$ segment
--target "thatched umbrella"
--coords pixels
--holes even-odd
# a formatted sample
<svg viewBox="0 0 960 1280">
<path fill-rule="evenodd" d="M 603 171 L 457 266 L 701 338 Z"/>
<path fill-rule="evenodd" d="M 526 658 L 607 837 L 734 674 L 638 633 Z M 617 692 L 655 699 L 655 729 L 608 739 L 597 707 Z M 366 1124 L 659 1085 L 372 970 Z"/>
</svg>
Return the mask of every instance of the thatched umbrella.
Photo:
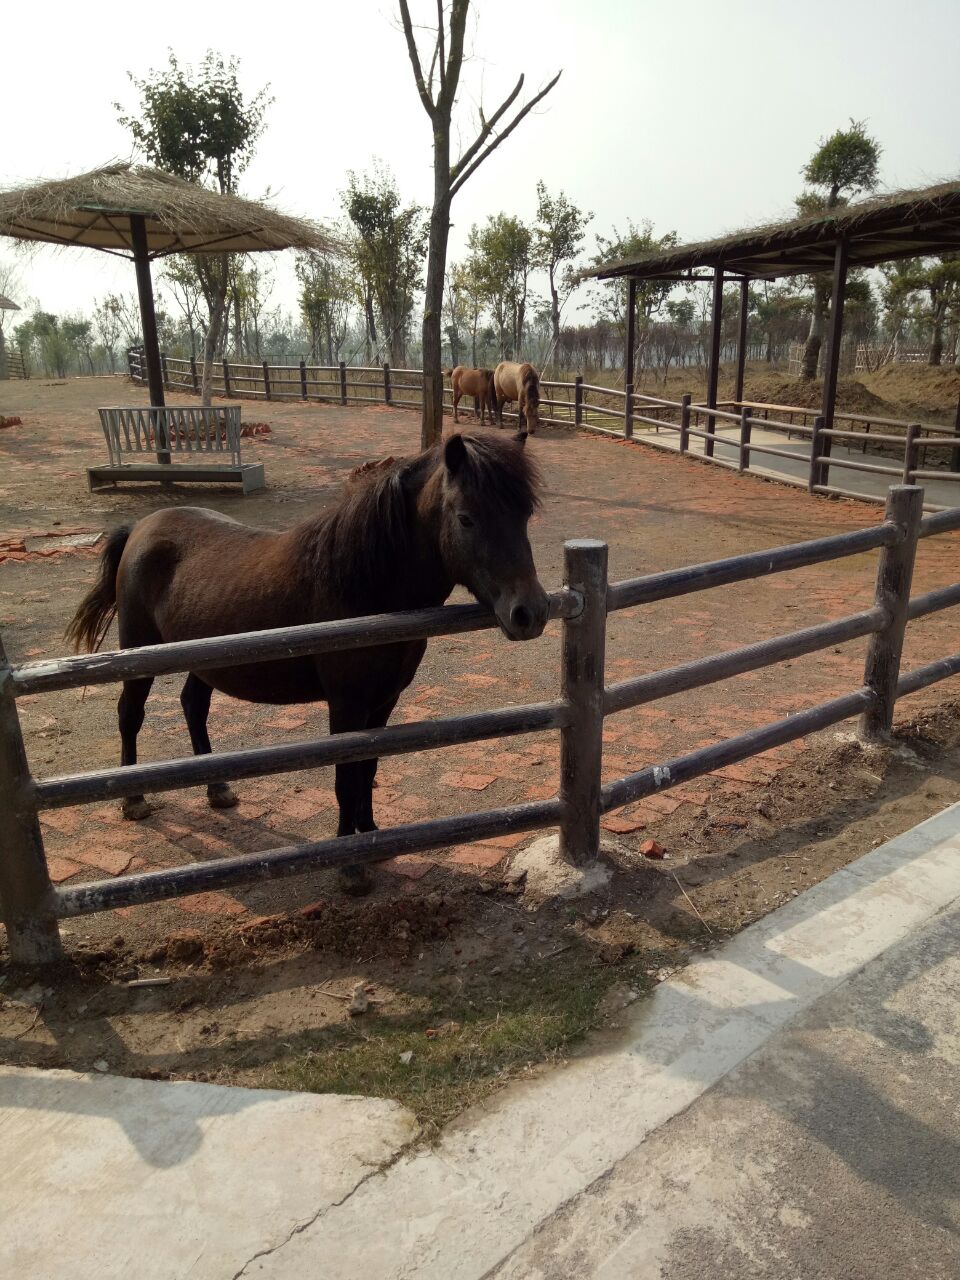
<svg viewBox="0 0 960 1280">
<path fill-rule="evenodd" d="M 73 178 L 28 185 L 0 192 L 0 234 L 21 240 L 90 247 L 133 259 L 136 270 L 151 405 L 165 405 L 150 267 L 151 260 L 173 254 L 276 251 L 291 248 L 337 252 L 336 239 L 315 223 L 276 212 L 263 204 L 231 195 L 222 195 L 153 168 L 118 162 Z"/>
</svg>

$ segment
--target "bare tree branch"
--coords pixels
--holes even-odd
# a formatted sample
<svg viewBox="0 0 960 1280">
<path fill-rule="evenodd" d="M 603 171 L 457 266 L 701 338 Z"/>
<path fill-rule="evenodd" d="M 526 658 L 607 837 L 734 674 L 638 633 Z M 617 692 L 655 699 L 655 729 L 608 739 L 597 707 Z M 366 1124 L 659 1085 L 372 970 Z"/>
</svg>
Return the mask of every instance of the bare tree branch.
<svg viewBox="0 0 960 1280">
<path fill-rule="evenodd" d="M 440 89 L 440 96 L 443 97 L 446 79 L 446 69 L 444 47 L 444 38 L 445 28 L 443 10 L 443 0 L 437 0 L 438 29 L 437 44 L 439 55 Z"/>
<path fill-rule="evenodd" d="M 455 101 L 462 66 L 465 29 L 469 6 L 469 0 L 452 0 L 450 19 L 450 42 L 443 84 L 437 102 L 437 110 L 446 114 L 448 120 Z M 441 32 L 443 28 L 441 8 Z"/>
<path fill-rule="evenodd" d="M 484 115 L 482 105 L 480 109 L 481 131 L 476 139 L 451 168 L 451 179 L 455 180 L 466 166 L 480 150 L 490 135 L 496 124 L 518 97 L 522 89 L 525 77 L 521 74 L 513 90 L 494 113 L 488 122 Z"/>
<path fill-rule="evenodd" d="M 485 149 L 459 175 L 451 185 L 450 192 L 451 197 L 455 194 L 490 154 L 506 139 L 537 104 L 554 88 L 561 76 L 562 70 L 532 99 L 521 109 L 511 122 L 501 133 L 497 134 Z"/>
<path fill-rule="evenodd" d="M 409 57 L 411 62 L 418 91 L 425 110 L 432 121 L 436 108 L 434 102 L 427 90 L 411 21 L 408 0 L 399 0 L 402 23 Z"/>
<path fill-rule="evenodd" d="M 440 52 L 441 42 L 439 34 L 434 46 L 434 50 L 432 55 L 427 86 L 428 96 L 433 100 L 433 94 L 434 76 Z M 443 76 L 442 62 L 441 65 L 441 85 Z"/>
</svg>

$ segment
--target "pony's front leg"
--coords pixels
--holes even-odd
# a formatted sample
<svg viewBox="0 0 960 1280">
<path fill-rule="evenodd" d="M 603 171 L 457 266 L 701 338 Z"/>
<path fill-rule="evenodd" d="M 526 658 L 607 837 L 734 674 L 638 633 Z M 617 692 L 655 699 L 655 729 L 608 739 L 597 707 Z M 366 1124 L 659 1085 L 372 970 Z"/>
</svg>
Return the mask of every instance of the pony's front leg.
<svg viewBox="0 0 960 1280">
<path fill-rule="evenodd" d="M 337 764 L 335 774 L 335 789 L 339 810 L 337 837 L 350 836 L 361 830 L 375 830 L 375 825 L 360 827 L 361 813 L 364 809 L 363 793 L 368 766 L 366 762 Z M 373 879 L 365 864 L 341 866 L 338 871 L 339 884 L 343 891 L 358 896 L 368 894 L 373 887 Z M 333 732 L 344 732 L 342 728 Z M 372 803 L 370 807 L 372 824 Z"/>
</svg>

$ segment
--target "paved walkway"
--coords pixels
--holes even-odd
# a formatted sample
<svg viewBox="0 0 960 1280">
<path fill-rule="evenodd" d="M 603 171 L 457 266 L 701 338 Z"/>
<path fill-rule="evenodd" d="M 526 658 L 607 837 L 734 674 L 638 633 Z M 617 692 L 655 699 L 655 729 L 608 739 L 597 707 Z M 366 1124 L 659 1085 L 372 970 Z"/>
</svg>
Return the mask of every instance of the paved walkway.
<svg viewBox="0 0 960 1280">
<path fill-rule="evenodd" d="M 636 1008 L 622 1042 L 502 1094 L 489 1109 L 465 1115 L 434 1149 L 402 1151 L 412 1128 L 393 1104 L 10 1070 L 0 1074 L 4 1163 L 0 1173 L 0 1271 L 27 1280 L 139 1277 L 143 1279 L 322 1276 L 326 1280 L 458 1280 L 596 1277 L 637 1280 L 749 1275 L 778 1280 L 917 1275 L 945 1278 L 960 1272 L 960 1144 L 956 1084 L 960 1055 L 956 1014 L 960 929 L 960 804 L 845 868 L 669 980 Z"/>
</svg>

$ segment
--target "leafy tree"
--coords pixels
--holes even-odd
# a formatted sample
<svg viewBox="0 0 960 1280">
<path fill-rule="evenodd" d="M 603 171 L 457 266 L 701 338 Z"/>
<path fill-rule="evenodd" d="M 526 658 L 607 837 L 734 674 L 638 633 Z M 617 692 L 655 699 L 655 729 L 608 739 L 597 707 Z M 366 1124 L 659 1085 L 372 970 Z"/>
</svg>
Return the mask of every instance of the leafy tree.
<svg viewBox="0 0 960 1280">
<path fill-rule="evenodd" d="M 394 178 L 389 172 L 376 168 L 373 174 L 349 174 L 348 188 L 343 194 L 344 207 L 355 229 L 353 256 L 359 275 L 366 285 L 365 299 L 376 301 L 391 362 L 401 365 L 405 364 L 409 323 L 417 292 L 422 286 L 422 265 L 428 232 L 424 209 L 416 204 L 404 206 Z"/>
<path fill-rule="evenodd" d="M 777 358 L 789 342 L 798 340 L 804 329 L 808 328 L 811 299 L 810 294 L 798 285 L 797 281 L 792 279 L 782 283 L 772 284 L 766 281 L 758 292 L 755 309 L 758 323 L 765 339 L 765 360 L 770 363 Z"/>
<path fill-rule="evenodd" d="M 960 317 L 960 254 L 946 254 L 934 257 L 905 259 L 886 264 L 881 268 L 884 276 L 883 301 L 897 328 L 906 320 L 911 321 L 921 333 L 930 333 L 929 365 L 936 366 L 942 365 L 944 346 L 944 328 L 949 318 Z"/>
<path fill-rule="evenodd" d="M 811 191 L 804 192 L 796 201 L 800 214 L 824 213 L 843 204 L 857 194 L 875 189 L 878 182 L 878 169 L 881 146 L 865 132 L 865 122 L 851 120 L 849 129 L 837 131 L 827 139 L 821 139 L 819 147 L 801 172 Z M 801 378 L 809 380 L 816 378 L 830 296 L 831 283 L 829 275 L 819 274 L 812 278 L 813 297 L 810 329 L 803 355 Z"/>
<path fill-rule="evenodd" d="M 592 265 L 599 266 L 612 261 L 635 257 L 641 254 L 675 246 L 678 242 L 676 232 L 668 232 L 659 237 L 654 235 L 652 222 L 644 221 L 639 227 L 629 220 L 626 232 L 622 234 L 614 227 L 612 237 L 596 236 L 597 253 L 591 259 Z M 611 323 L 621 336 L 625 336 L 628 301 L 628 285 L 626 280 L 616 279 L 603 283 L 594 294 L 594 303 L 598 317 Z M 672 283 L 653 280 L 636 282 L 636 303 L 640 321 L 637 345 L 642 348 L 648 337 L 652 317 L 660 310 L 674 288 Z"/>
<path fill-rule="evenodd" d="M 181 67 L 171 51 L 165 71 L 152 71 L 145 80 L 129 75 L 140 96 L 139 113 L 119 117 L 151 164 L 195 183 L 212 186 L 222 194 L 235 193 L 240 176 L 248 166 L 264 127 L 264 115 L 271 101 L 266 86 L 247 99 L 239 83 L 239 61 L 208 51 L 197 70 Z M 203 354 L 202 403 L 210 404 L 213 359 L 221 344 L 232 265 L 230 253 L 187 255 L 184 271 L 193 272 L 207 311 Z"/>
<path fill-rule="evenodd" d="M 485 295 L 479 265 L 475 257 L 470 257 L 464 263 L 455 265 L 450 273 L 450 277 L 453 293 L 448 295 L 456 298 L 457 313 L 462 319 L 463 325 L 469 329 L 471 340 L 471 363 L 473 367 L 479 367 L 478 346 L 478 337 L 480 333 L 480 322 L 485 308 Z"/>
<path fill-rule="evenodd" d="M 433 147 L 434 197 L 429 226 L 429 248 L 422 336 L 423 382 L 424 386 L 421 443 L 425 449 L 441 439 L 443 418 L 442 340 L 442 310 L 452 198 L 493 151 L 514 131 L 531 109 L 550 92 L 559 79 L 559 73 L 546 86 L 510 117 L 510 113 L 522 90 L 525 76 L 521 75 L 512 91 L 489 117 L 479 108 L 479 127 L 473 141 L 463 149 L 458 159 L 451 164 L 451 125 L 464 57 L 464 39 L 470 0 L 450 0 L 448 9 L 438 0 L 436 27 L 431 29 L 433 44 L 426 75 L 417 41 L 408 0 L 399 0 L 401 18 L 409 57 L 419 97 L 432 125 Z"/>
<path fill-rule="evenodd" d="M 591 212 L 585 212 L 569 201 L 563 191 L 552 197 L 541 179 L 537 184 L 538 205 L 536 222 L 533 228 L 533 265 L 547 272 L 550 294 L 550 315 L 554 348 L 559 343 L 560 329 L 560 312 L 564 301 L 578 285 L 572 264 L 582 248 L 587 226 L 594 216 Z"/>
<path fill-rule="evenodd" d="M 489 216 L 484 227 L 473 227 L 468 240 L 471 256 L 471 265 L 482 296 L 489 307 L 496 325 L 501 359 L 510 356 L 518 358 L 522 349 L 533 241 L 531 229 L 514 216 L 502 213 Z"/>
<path fill-rule="evenodd" d="M 301 314 L 309 332 L 311 359 L 324 361 L 332 366 L 339 357 L 349 322 L 353 292 L 353 282 L 338 262 L 316 251 L 297 254 L 295 270 L 300 287 L 299 299 Z"/>
<path fill-rule="evenodd" d="M 92 320 L 92 329 L 109 361 L 111 374 L 116 371 L 116 350 L 123 332 L 122 305 L 119 298 L 114 295 L 108 295 L 95 305 Z"/>
</svg>

